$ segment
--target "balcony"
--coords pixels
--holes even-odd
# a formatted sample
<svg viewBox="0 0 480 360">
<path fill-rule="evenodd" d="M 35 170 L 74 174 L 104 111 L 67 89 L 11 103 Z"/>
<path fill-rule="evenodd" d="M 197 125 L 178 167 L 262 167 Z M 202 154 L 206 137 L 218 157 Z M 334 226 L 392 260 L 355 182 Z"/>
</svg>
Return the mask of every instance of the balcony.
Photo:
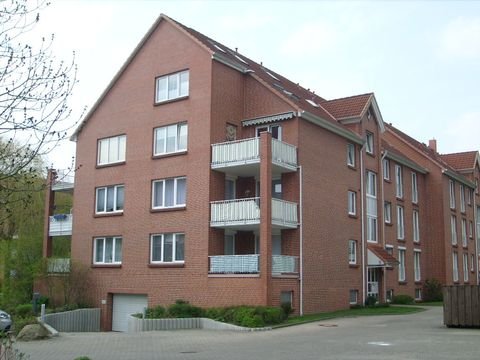
<svg viewBox="0 0 480 360">
<path fill-rule="evenodd" d="M 49 258 L 48 261 L 47 268 L 47 272 L 51 274 L 54 273 L 69 273 L 70 271 L 70 259 L 68 258 Z"/>
<path fill-rule="evenodd" d="M 240 228 L 243 230 L 252 230 L 258 228 L 260 221 L 260 197 L 218 201 L 211 202 L 211 219 L 210 226 L 218 228 Z M 297 204 L 295 203 L 273 198 L 272 201 L 272 224 L 274 228 L 287 229 L 297 228 L 298 225 Z"/>
<path fill-rule="evenodd" d="M 298 274 L 298 262 L 299 258 L 295 256 L 279 255 L 272 255 L 272 275 L 293 274 Z"/>
<path fill-rule="evenodd" d="M 210 263 L 209 272 L 211 274 L 255 274 L 259 273 L 259 255 L 255 254 L 253 255 L 231 255 L 209 256 Z"/>
<path fill-rule="evenodd" d="M 227 142 L 212 145 L 212 159 L 211 168 L 220 171 L 240 176 L 246 176 L 259 173 L 260 163 L 260 137 Z M 297 168 L 297 150 L 295 146 L 286 143 L 272 138 L 272 173 L 279 174 L 287 172 L 294 172 Z"/>
<path fill-rule="evenodd" d="M 49 236 L 68 236 L 72 235 L 72 226 L 73 218 L 72 214 L 57 214 L 49 217 Z"/>
</svg>

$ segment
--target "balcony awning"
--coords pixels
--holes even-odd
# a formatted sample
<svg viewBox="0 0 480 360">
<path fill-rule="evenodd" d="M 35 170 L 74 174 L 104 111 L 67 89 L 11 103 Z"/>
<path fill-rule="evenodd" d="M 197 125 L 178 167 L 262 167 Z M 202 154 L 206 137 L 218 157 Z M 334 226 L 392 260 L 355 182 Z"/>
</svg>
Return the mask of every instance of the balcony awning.
<svg viewBox="0 0 480 360">
<path fill-rule="evenodd" d="M 368 244 L 368 267 L 389 267 L 398 264 L 398 260 L 392 255 L 387 252 L 383 247 L 376 245 Z"/>
<path fill-rule="evenodd" d="M 292 118 L 296 115 L 295 114 L 294 112 L 288 112 L 284 113 L 272 115 L 260 117 L 244 120 L 243 119 L 242 124 L 245 128 L 247 126 L 264 124 L 279 121 L 287 120 Z"/>
</svg>

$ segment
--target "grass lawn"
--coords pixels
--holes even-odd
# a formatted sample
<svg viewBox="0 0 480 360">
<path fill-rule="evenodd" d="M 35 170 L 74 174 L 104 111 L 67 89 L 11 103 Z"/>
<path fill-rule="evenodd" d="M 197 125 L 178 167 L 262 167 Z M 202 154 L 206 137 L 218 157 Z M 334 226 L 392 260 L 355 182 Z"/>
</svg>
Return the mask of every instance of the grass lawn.
<svg viewBox="0 0 480 360">
<path fill-rule="evenodd" d="M 332 312 L 323 313 L 292 317 L 283 323 L 277 326 L 273 328 L 306 323 L 321 320 L 323 320 L 344 317 L 369 316 L 382 315 L 398 315 L 414 313 L 424 311 L 422 308 L 413 306 L 392 306 L 388 307 L 366 308 L 341 310 Z"/>
<path fill-rule="evenodd" d="M 423 306 L 437 306 L 442 307 L 443 305 L 443 301 L 433 301 L 431 302 L 421 302 L 416 304 L 416 305 Z"/>
</svg>

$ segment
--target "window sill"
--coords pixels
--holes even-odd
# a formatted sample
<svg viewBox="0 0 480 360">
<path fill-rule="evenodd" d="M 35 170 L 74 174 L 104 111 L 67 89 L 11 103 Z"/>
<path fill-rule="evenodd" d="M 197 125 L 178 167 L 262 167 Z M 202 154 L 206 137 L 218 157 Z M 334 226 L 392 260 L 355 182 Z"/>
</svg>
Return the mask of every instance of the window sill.
<svg viewBox="0 0 480 360">
<path fill-rule="evenodd" d="M 354 214 L 348 214 L 348 217 L 354 219 L 358 219 L 358 216 Z"/>
<path fill-rule="evenodd" d="M 152 159 L 154 160 L 159 159 L 171 157 L 179 155 L 184 155 L 188 153 L 188 151 L 186 150 L 183 150 L 179 151 L 162 154 L 154 155 L 152 155 Z"/>
<path fill-rule="evenodd" d="M 401 285 L 407 285 L 407 281 L 398 281 L 398 284 Z"/>
<path fill-rule="evenodd" d="M 96 169 L 106 168 L 115 166 L 124 165 L 126 164 L 126 161 L 122 161 L 120 162 L 111 163 L 105 164 L 98 164 L 96 165 Z"/>
<path fill-rule="evenodd" d="M 457 248 L 458 248 L 458 244 L 452 244 L 452 247 Z"/>
<path fill-rule="evenodd" d="M 150 209 L 151 214 L 152 213 L 166 212 L 177 211 L 181 211 L 186 210 L 186 206 L 179 206 L 177 207 L 170 207 L 166 208 Z"/>
<path fill-rule="evenodd" d="M 156 106 L 157 106 L 161 105 L 175 102 L 187 99 L 189 98 L 189 95 L 184 96 L 178 97 L 171 99 L 169 99 L 157 102 L 155 101 L 153 105 Z"/>
<path fill-rule="evenodd" d="M 357 167 L 356 169 L 355 165 L 353 165 L 347 164 L 347 167 L 352 170 L 357 171 Z"/>
<path fill-rule="evenodd" d="M 186 264 L 182 263 L 149 263 L 148 266 L 150 268 L 184 268 Z"/>
<path fill-rule="evenodd" d="M 397 237 L 397 241 L 403 243 L 407 242 L 406 241 L 406 239 L 405 238 L 401 239 L 398 239 Z"/>
<path fill-rule="evenodd" d="M 120 264 L 93 264 L 92 263 L 91 268 L 120 268 L 123 266 Z"/>
<path fill-rule="evenodd" d="M 389 222 L 385 222 L 386 227 L 387 226 L 391 226 L 389 227 L 393 226 L 393 223 Z"/>
<path fill-rule="evenodd" d="M 414 282 L 416 286 L 417 285 L 422 285 L 422 282 L 423 281 L 419 280 Z"/>
<path fill-rule="evenodd" d="M 375 156 L 374 152 L 371 152 L 365 151 L 365 153 L 373 158 L 375 158 Z"/>
<path fill-rule="evenodd" d="M 403 203 L 404 202 L 404 198 L 402 197 L 400 197 L 396 196 L 396 200 L 399 201 Z"/>
<path fill-rule="evenodd" d="M 389 179 L 383 178 L 384 182 L 389 183 L 389 184 L 392 183 L 391 179 Z"/>
<path fill-rule="evenodd" d="M 351 268 L 355 269 L 359 268 L 359 265 L 357 264 L 349 264 L 349 268 Z"/>
<path fill-rule="evenodd" d="M 94 214 L 94 218 L 114 217 L 117 216 L 123 216 L 123 211 L 119 212 L 103 213 L 96 213 Z"/>
</svg>

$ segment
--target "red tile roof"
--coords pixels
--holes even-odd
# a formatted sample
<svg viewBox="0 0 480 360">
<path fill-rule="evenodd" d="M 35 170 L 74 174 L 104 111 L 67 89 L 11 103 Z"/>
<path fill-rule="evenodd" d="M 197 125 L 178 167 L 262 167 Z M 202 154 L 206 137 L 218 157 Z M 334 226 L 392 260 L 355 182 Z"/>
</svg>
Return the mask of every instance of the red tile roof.
<svg viewBox="0 0 480 360">
<path fill-rule="evenodd" d="M 367 248 L 371 251 L 381 260 L 387 265 L 391 265 L 399 263 L 398 262 L 398 261 L 394 256 L 390 254 L 382 247 L 378 245 L 370 244 L 368 244 Z"/>
<path fill-rule="evenodd" d="M 321 105 L 326 109 L 338 120 L 341 119 L 353 117 L 358 117 L 362 115 L 366 108 L 370 100 L 373 95 L 373 93 L 364 94 L 348 97 L 331 100 L 322 102 Z"/>
<path fill-rule="evenodd" d="M 461 152 L 457 153 L 445 154 L 441 155 L 441 157 L 444 161 L 457 170 L 474 169 L 477 159 L 478 151 L 470 151 L 468 152 Z"/>
</svg>

